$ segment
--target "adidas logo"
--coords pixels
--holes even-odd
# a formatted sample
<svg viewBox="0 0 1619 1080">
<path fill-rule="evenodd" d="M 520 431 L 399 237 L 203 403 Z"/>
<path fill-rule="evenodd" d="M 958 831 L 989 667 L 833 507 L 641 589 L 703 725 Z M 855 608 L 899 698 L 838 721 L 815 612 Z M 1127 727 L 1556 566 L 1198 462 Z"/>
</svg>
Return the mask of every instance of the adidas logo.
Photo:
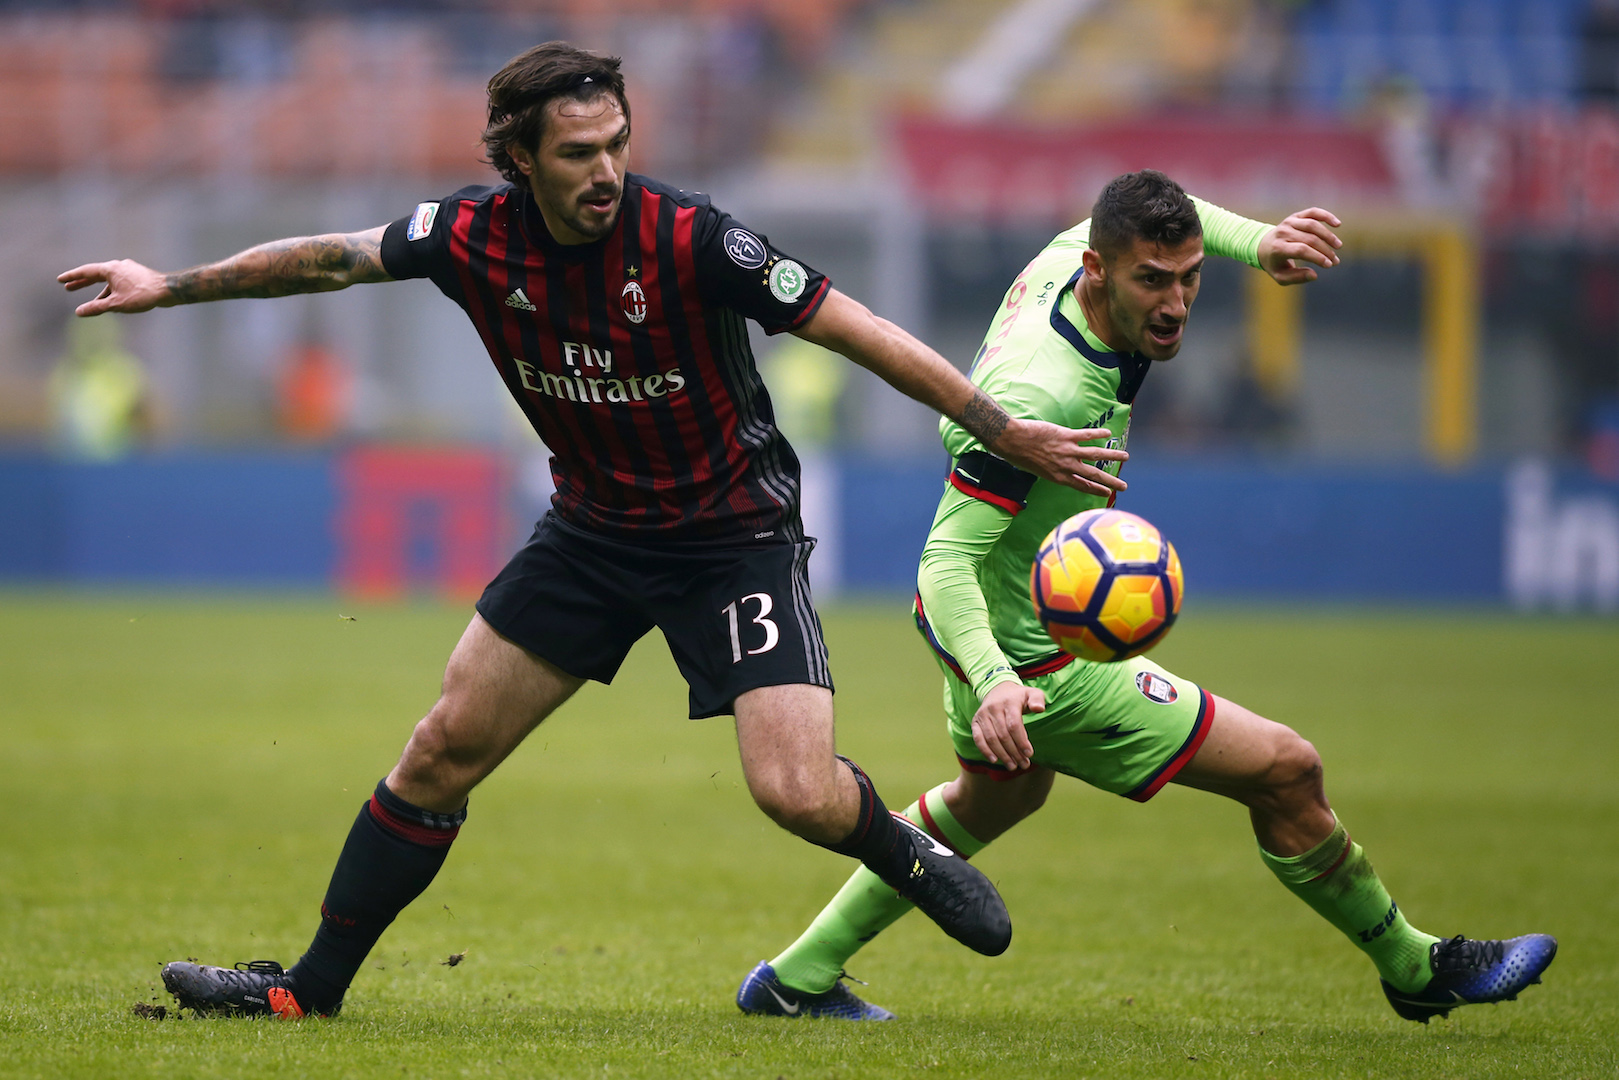
<svg viewBox="0 0 1619 1080">
<path fill-rule="evenodd" d="M 511 293 L 504 302 L 506 306 L 519 310 L 530 311 L 537 311 L 537 307 L 526 296 L 523 289 L 519 288 Z"/>
</svg>

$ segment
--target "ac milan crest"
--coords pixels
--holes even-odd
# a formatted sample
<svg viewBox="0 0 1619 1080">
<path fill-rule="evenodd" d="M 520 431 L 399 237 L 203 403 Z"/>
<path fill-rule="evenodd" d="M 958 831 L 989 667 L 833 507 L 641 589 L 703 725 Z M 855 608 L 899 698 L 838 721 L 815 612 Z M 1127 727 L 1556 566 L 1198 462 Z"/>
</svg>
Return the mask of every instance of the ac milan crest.
<svg viewBox="0 0 1619 1080">
<path fill-rule="evenodd" d="M 648 308 L 647 300 L 643 289 L 636 280 L 627 281 L 621 293 L 621 302 L 623 311 L 626 317 L 631 323 L 638 324 L 642 323 L 646 316 Z"/>
</svg>

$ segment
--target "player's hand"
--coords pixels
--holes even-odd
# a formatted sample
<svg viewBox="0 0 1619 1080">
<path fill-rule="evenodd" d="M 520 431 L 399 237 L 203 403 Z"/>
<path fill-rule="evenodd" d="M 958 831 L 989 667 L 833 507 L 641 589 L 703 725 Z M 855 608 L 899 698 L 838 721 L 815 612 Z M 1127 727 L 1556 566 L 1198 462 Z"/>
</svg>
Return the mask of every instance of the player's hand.
<svg viewBox="0 0 1619 1080">
<path fill-rule="evenodd" d="M 106 287 L 95 298 L 77 307 L 76 314 L 83 318 L 108 312 L 139 313 L 164 305 L 169 296 L 165 275 L 131 260 L 117 260 L 109 262 L 86 264 L 59 275 L 57 280 L 71 292 L 100 283 Z"/>
<path fill-rule="evenodd" d="M 1019 682 L 1003 682 L 992 688 L 982 701 L 972 720 L 972 734 L 976 747 L 991 763 L 1004 763 L 1016 771 L 1032 767 L 1032 747 L 1022 720 L 1023 714 L 1043 712 L 1047 706 L 1044 691 L 1028 687 Z"/>
<path fill-rule="evenodd" d="M 1299 284 L 1316 280 L 1318 273 L 1314 267 L 1329 268 L 1339 264 L 1338 250 L 1343 242 L 1332 230 L 1341 226 L 1341 220 L 1325 209 L 1313 207 L 1290 215 L 1261 238 L 1258 255 L 1261 267 L 1279 283 L 1285 285 Z"/>
<path fill-rule="evenodd" d="M 1007 425 L 990 449 L 996 454 L 1024 471 L 1089 494 L 1105 497 L 1128 487 L 1122 480 L 1091 463 L 1122 462 L 1128 460 L 1128 453 L 1122 449 L 1084 443 L 1107 442 L 1114 434 L 1106 428 L 1070 429 L 1049 422 L 1014 418 Z"/>
</svg>

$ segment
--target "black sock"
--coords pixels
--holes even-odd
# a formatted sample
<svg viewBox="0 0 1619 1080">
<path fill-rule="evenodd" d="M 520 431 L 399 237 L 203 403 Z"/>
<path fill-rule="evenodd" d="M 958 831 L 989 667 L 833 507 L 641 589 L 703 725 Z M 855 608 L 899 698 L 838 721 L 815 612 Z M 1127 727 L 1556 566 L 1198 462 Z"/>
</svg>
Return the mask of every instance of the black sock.
<svg viewBox="0 0 1619 1080">
<path fill-rule="evenodd" d="M 844 839 L 835 843 L 820 845 L 836 852 L 856 858 L 886 883 L 894 884 L 903 880 L 909 872 L 911 847 L 908 836 L 902 833 L 868 777 L 861 768 L 848 758 L 839 755 L 839 759 L 852 771 L 860 793 L 860 807 L 855 827 Z"/>
<path fill-rule="evenodd" d="M 440 814 L 417 807 L 392 792 L 380 781 L 371 799 L 360 810 L 339 857 L 321 908 L 321 922 L 311 946 L 288 973 L 293 979 L 300 1005 L 308 1012 L 328 1012 L 338 1004 L 368 953 L 399 912 L 425 890 L 437 873 L 466 816 L 465 808 L 452 814 Z"/>
</svg>

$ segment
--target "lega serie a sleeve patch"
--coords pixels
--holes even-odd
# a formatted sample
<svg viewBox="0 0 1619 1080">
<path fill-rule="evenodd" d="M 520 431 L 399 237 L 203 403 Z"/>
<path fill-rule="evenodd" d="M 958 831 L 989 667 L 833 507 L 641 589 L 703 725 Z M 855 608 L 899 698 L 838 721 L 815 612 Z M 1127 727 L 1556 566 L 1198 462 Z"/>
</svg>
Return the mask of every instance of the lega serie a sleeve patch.
<svg viewBox="0 0 1619 1080">
<path fill-rule="evenodd" d="M 1036 477 L 981 449 L 967 452 L 957 459 L 949 478 L 951 485 L 968 496 L 1001 508 L 1015 516 L 1025 506 Z"/>
<path fill-rule="evenodd" d="M 446 249 L 442 202 L 426 201 L 418 204 L 412 213 L 391 223 L 384 232 L 380 253 L 384 269 L 396 280 L 429 277 L 437 267 Z"/>
</svg>

